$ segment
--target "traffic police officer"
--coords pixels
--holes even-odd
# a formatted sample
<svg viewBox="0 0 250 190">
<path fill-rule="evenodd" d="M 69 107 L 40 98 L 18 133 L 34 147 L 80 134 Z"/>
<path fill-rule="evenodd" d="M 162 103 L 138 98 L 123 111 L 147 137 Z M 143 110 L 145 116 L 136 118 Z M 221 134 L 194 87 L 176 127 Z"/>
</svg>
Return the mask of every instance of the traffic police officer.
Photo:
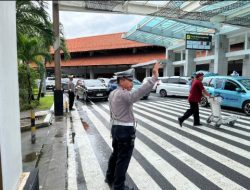
<svg viewBox="0 0 250 190">
<path fill-rule="evenodd" d="M 138 90 L 131 92 L 133 84 L 134 69 L 130 69 L 126 71 L 116 73 L 118 86 L 117 89 L 111 92 L 109 98 L 110 111 L 112 128 L 111 127 L 112 143 L 113 151 L 109 159 L 105 182 L 112 186 L 112 190 L 120 190 L 131 189 L 124 185 L 125 177 L 129 164 L 132 154 L 134 146 L 135 134 L 135 128 L 136 122 L 133 113 L 133 103 L 141 99 L 143 96 L 151 91 L 158 78 L 158 72 L 160 64 L 157 60 L 152 71 L 153 75 L 151 79 L 140 88 Z"/>
<path fill-rule="evenodd" d="M 74 99 L 75 95 L 74 92 L 75 94 L 75 86 L 73 82 L 73 80 L 74 76 L 72 75 L 70 75 L 69 78 L 68 88 L 69 98 L 69 109 L 70 111 L 73 110 Z"/>
</svg>

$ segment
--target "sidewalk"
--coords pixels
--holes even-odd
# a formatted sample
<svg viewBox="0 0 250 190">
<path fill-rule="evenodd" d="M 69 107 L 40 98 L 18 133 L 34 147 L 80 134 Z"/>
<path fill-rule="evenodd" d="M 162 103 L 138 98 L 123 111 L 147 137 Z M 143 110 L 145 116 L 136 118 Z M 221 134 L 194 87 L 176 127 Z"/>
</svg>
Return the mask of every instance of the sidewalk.
<svg viewBox="0 0 250 190">
<path fill-rule="evenodd" d="M 55 117 L 52 114 L 52 124 L 47 127 L 43 128 L 37 129 L 36 134 L 36 144 L 31 144 L 31 131 L 22 132 L 22 146 L 23 168 L 23 172 L 30 172 L 34 168 L 39 168 L 39 189 L 48 190 L 60 190 L 67 189 L 67 141 L 66 137 L 67 131 L 67 114 L 63 115 L 65 116 Z M 68 99 L 64 96 L 64 101 Z"/>
</svg>

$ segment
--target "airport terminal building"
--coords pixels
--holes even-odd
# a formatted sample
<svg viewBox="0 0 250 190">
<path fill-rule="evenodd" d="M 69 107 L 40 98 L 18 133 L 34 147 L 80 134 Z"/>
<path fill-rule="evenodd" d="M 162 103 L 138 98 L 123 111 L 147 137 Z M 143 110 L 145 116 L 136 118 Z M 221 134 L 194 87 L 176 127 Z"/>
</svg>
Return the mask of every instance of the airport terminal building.
<svg viewBox="0 0 250 190">
<path fill-rule="evenodd" d="M 161 71 L 161 76 L 171 76 L 176 75 L 185 76 L 189 76 L 196 71 L 203 70 L 217 73 L 221 75 L 228 75 L 235 71 L 244 76 L 250 76 L 250 30 L 237 27 L 222 27 L 220 33 L 208 33 L 211 38 L 211 50 L 198 50 L 186 49 L 185 39 L 170 39 L 162 39 L 167 37 L 158 36 L 152 33 L 146 33 L 142 30 L 154 31 L 152 29 L 164 31 L 156 26 L 151 28 L 144 25 L 126 33 L 120 33 L 71 39 L 67 40 L 67 45 L 72 59 L 65 61 L 62 59 L 61 65 L 63 74 L 71 74 L 85 78 L 112 77 L 114 72 L 125 70 L 134 67 L 136 70 L 136 76 L 140 81 L 145 77 L 150 75 L 152 64 L 155 59 L 166 59 L 166 63 Z M 182 31 L 188 27 L 195 27 L 185 24 L 175 23 L 175 27 L 171 30 L 178 30 Z M 46 63 L 47 72 L 52 75 L 54 71 L 54 63 Z M 169 20 L 158 21 L 158 27 L 162 26 L 164 22 L 169 22 Z M 155 21 L 153 18 L 148 24 Z M 169 28 L 165 31 L 170 31 L 170 25 Z M 184 36 L 184 33 L 180 35 Z M 211 31 L 211 29 L 206 29 Z"/>
</svg>

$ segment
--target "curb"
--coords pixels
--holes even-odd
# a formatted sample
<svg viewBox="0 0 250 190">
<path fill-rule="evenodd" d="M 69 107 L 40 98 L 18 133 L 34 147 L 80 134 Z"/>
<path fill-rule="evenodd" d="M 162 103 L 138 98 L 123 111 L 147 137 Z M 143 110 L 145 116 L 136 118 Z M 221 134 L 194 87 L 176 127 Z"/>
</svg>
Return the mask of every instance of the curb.
<svg viewBox="0 0 250 190">
<path fill-rule="evenodd" d="M 52 124 L 52 118 L 54 110 L 54 103 L 53 103 L 50 109 L 49 113 L 48 113 L 43 121 L 43 123 L 36 124 L 36 129 L 43 128 L 47 127 Z M 21 132 L 31 131 L 29 130 L 31 130 L 31 126 L 29 125 L 25 125 L 27 126 L 21 127 Z"/>
</svg>

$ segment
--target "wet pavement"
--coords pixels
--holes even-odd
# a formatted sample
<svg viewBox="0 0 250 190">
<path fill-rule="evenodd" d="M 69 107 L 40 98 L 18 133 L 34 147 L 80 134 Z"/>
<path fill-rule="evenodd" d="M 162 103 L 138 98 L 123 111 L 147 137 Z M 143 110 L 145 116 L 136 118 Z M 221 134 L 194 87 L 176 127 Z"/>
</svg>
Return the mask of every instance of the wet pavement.
<svg viewBox="0 0 250 190">
<path fill-rule="evenodd" d="M 210 189 L 247 189 L 250 185 L 249 177 L 250 165 L 250 133 L 249 118 L 237 110 L 227 108 L 222 110 L 224 116 L 234 114 L 241 117 L 232 128 L 223 124 L 218 130 L 211 124 L 206 124 L 206 119 L 211 112 L 209 108 L 200 108 L 201 121 L 203 126 L 198 128 L 192 126 L 192 118 L 188 119 L 181 129 L 177 122 L 177 117 L 182 115 L 189 106 L 185 98 L 170 97 L 166 98 L 158 97 L 155 93 L 146 100 L 142 100 L 135 104 L 134 109 L 135 115 L 138 120 L 137 135 L 135 143 L 135 147 L 128 171 L 126 183 L 136 189 Z M 76 105 L 78 112 L 74 110 L 73 117 L 73 127 L 76 134 L 75 143 L 72 150 L 75 156 L 75 160 L 70 160 L 71 164 L 76 166 L 76 171 L 75 189 L 99 189 L 95 186 L 96 181 L 103 182 L 107 167 L 107 163 L 112 150 L 111 144 L 109 120 L 109 108 L 107 102 L 101 101 L 86 103 L 78 101 Z M 110 189 L 104 183 L 100 189 Z M 86 157 L 87 149 L 91 156 Z"/>
</svg>

